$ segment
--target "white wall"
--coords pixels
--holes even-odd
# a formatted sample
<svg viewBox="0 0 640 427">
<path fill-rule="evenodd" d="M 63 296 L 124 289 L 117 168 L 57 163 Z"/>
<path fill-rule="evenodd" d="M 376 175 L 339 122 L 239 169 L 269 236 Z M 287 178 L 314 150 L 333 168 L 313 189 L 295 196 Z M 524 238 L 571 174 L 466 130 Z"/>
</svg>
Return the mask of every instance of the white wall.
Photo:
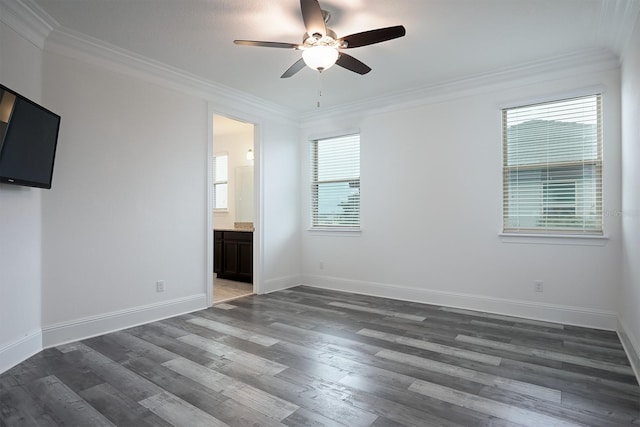
<svg viewBox="0 0 640 427">
<path fill-rule="evenodd" d="M 62 55 L 58 51 L 73 54 L 72 48 L 47 51 L 43 62 L 41 51 L 0 23 L 0 81 L 63 115 L 60 143 L 51 191 L 0 186 L 0 372 L 14 361 L 6 356 L 18 349 L 37 348 L 42 325 L 47 346 L 205 305 L 207 213 L 207 102 L 215 104 L 215 112 L 256 122 L 260 134 L 256 168 L 261 184 L 258 243 L 263 253 L 260 275 L 262 293 L 302 282 L 340 289 L 609 328 L 619 308 L 629 339 L 638 342 L 640 327 L 634 302 L 638 301 L 638 223 L 637 174 L 638 146 L 638 56 L 632 52 L 625 61 L 624 196 L 625 275 L 619 303 L 616 299 L 618 283 L 622 282 L 620 212 L 619 70 L 596 73 L 575 72 L 574 78 L 550 77 L 546 83 L 511 84 L 509 89 L 491 89 L 403 110 L 306 124 L 300 133 L 292 123 L 248 106 L 176 89 L 177 85 L 156 84 L 160 79 L 112 71 L 115 67 L 94 65 Z M 605 85 L 605 200 L 607 240 L 600 245 L 573 245 L 505 243 L 500 237 L 501 177 L 500 107 L 508 103 L 567 92 L 595 85 Z M 354 236 L 315 234 L 308 232 L 308 144 L 297 144 L 311 135 L 357 128 L 362 130 L 362 233 Z M 545 293 L 533 293 L 533 280 L 544 280 Z M 165 280 L 166 292 L 155 293 L 155 280 Z M 638 30 L 630 51 L 638 51 Z"/>
<path fill-rule="evenodd" d="M 308 171 L 303 173 L 302 197 L 305 202 L 302 220 L 303 275 L 306 283 L 345 290 L 544 319 L 615 329 L 616 288 L 620 280 L 620 219 L 615 216 L 605 216 L 606 241 L 596 241 L 594 246 L 580 244 L 558 245 L 558 241 L 538 239 L 523 243 L 506 242 L 500 237 L 502 196 L 501 133 L 500 108 L 512 103 L 532 101 L 548 96 L 563 96 L 598 84 L 607 88 L 604 97 L 604 176 L 606 213 L 620 210 L 619 149 L 619 69 L 589 74 L 577 71 L 572 78 L 549 77 L 546 83 L 510 83 L 508 89 L 489 89 L 413 108 L 346 119 L 336 119 L 305 125 L 302 140 L 331 132 L 359 128 L 361 132 L 361 235 L 333 235 L 307 231 L 309 212 Z M 299 163 L 308 164 L 308 143 L 304 142 Z M 534 293 L 534 280 L 544 281 L 544 293 Z"/>
<path fill-rule="evenodd" d="M 41 262 L 41 212 L 41 192 L 47 190 L 0 184 L 0 373 L 41 349 L 40 321 L 41 317 Z M 41 96 L 41 87 L 42 53 L 40 49 L 20 36 L 4 22 L 0 21 L 0 83 L 39 103 Z"/>
<path fill-rule="evenodd" d="M 44 51 L 44 98 L 62 117 L 53 186 L 43 197 L 43 327 L 45 346 L 65 340 L 102 332 L 105 327 L 115 328 L 205 306 L 206 257 L 207 104 L 204 100 L 182 94 L 139 79 Z M 155 285 L 158 280 L 165 281 L 165 292 L 156 294 Z"/>
<path fill-rule="evenodd" d="M 263 227 L 264 245 L 263 249 L 264 283 L 259 289 L 260 292 L 268 292 L 299 284 L 302 261 L 300 247 L 300 227 L 301 185 L 299 177 L 299 152 L 298 148 L 299 134 L 298 129 L 290 124 L 273 122 L 260 127 L 263 146 L 257 155 L 261 165 L 258 171 L 262 183 Z"/>
<path fill-rule="evenodd" d="M 637 24 L 623 61 L 622 76 L 622 212 L 623 279 L 618 300 L 620 323 L 619 332 L 634 366 L 638 377 L 640 378 L 640 219 L 640 54 L 640 20 Z"/>
<path fill-rule="evenodd" d="M 263 253 L 263 267 L 258 272 L 259 280 L 265 284 L 261 291 L 298 284 L 299 272 L 299 189 L 297 181 L 297 129 L 285 120 L 253 114 L 247 117 L 225 103 L 218 104 L 205 93 L 200 96 L 173 83 L 146 77 L 138 71 L 129 72 L 126 67 L 96 66 L 91 58 L 86 62 L 65 55 L 45 48 L 44 65 L 44 98 L 62 117 L 53 189 L 43 197 L 43 339 L 44 347 L 207 306 L 207 250 L 208 223 L 207 184 L 209 107 L 220 113 L 258 124 L 261 133 L 258 157 L 263 156 L 258 172 L 262 183 L 264 233 L 257 240 Z M 157 280 L 165 280 L 165 293 L 155 293 Z M 272 202 L 283 196 L 282 204 Z"/>
</svg>

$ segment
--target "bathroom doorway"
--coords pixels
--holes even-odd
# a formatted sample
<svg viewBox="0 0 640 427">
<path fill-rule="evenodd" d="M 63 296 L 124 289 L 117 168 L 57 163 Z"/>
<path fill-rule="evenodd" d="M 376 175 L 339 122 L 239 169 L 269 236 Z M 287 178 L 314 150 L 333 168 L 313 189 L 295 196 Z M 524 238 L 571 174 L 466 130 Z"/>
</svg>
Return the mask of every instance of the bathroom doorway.
<svg viewBox="0 0 640 427">
<path fill-rule="evenodd" d="M 212 173 L 213 261 L 212 300 L 214 304 L 227 301 L 254 293 L 254 269 L 255 195 L 254 165 L 255 159 L 255 125 L 214 114 L 213 119 L 212 156 Z"/>
</svg>

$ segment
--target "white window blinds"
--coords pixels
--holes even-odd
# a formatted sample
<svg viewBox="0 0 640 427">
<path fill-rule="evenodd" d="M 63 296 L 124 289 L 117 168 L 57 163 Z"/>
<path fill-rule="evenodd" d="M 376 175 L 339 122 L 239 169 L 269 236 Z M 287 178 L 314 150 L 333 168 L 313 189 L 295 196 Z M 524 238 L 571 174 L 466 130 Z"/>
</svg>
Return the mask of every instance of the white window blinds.
<svg viewBox="0 0 640 427">
<path fill-rule="evenodd" d="M 312 206 L 312 227 L 359 227 L 360 223 L 360 138 L 358 134 L 311 141 L 311 164 L 312 176 L 311 180 Z"/>
<path fill-rule="evenodd" d="M 224 154 L 219 155 L 215 155 L 213 159 L 213 203 L 214 209 L 228 209 L 228 155 Z"/>
<path fill-rule="evenodd" d="M 602 234 L 602 140 L 601 95 L 590 96 L 507 109 L 503 110 L 503 230 L 508 233 L 589 234 Z"/>
</svg>

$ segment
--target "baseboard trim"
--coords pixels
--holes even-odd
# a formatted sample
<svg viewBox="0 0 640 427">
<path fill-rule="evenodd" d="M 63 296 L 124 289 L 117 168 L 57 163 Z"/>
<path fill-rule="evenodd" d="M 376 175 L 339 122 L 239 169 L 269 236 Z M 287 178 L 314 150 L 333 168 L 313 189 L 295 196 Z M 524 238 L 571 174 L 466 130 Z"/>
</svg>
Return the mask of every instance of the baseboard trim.
<svg viewBox="0 0 640 427">
<path fill-rule="evenodd" d="M 630 331 L 630 330 L 622 320 L 623 319 L 618 318 L 618 325 L 617 332 L 624 349 L 629 359 L 637 380 L 640 384 L 640 346 L 635 337 Z"/>
<path fill-rule="evenodd" d="M 548 304 L 542 304 L 534 302 L 491 297 L 471 294 L 458 293 L 436 290 L 405 287 L 388 284 L 322 276 L 307 275 L 302 278 L 302 283 L 311 286 L 322 288 L 401 300 L 459 308 L 484 312 L 572 325 L 615 331 L 617 327 L 617 313 L 597 310 L 591 310 L 578 307 Z"/>
<path fill-rule="evenodd" d="M 34 355 L 42 350 L 42 331 L 39 328 L 28 333 L 23 337 L 0 348 L 0 373 L 4 372 Z"/>
<path fill-rule="evenodd" d="M 296 275 L 291 275 L 273 279 L 267 280 L 263 283 L 263 287 L 260 291 L 259 294 L 269 293 L 290 288 L 299 285 L 301 280 L 300 276 Z"/>
<path fill-rule="evenodd" d="M 207 308 L 207 299 L 205 293 L 147 305 L 116 311 L 55 324 L 43 327 L 42 332 L 42 347 L 47 348 L 116 331 L 143 324 L 195 311 Z"/>
</svg>

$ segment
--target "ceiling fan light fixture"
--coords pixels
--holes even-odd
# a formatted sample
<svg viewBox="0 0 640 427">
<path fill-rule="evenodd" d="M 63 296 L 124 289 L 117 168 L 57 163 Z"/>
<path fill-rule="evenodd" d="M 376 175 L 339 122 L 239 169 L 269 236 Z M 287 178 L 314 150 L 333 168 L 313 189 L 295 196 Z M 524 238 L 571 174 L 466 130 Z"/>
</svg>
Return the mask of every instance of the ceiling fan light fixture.
<svg viewBox="0 0 640 427">
<path fill-rule="evenodd" d="M 401 25 L 374 29 L 352 34 L 339 38 L 333 30 L 327 27 L 331 14 L 321 8 L 318 0 L 300 0 L 300 7 L 306 32 L 302 35 L 302 44 L 248 40 L 234 40 L 234 44 L 249 46 L 301 50 L 303 55 L 282 74 L 280 78 L 289 78 L 297 73 L 307 66 L 316 71 L 322 72 L 336 64 L 341 67 L 358 74 L 363 75 L 371 71 L 371 68 L 357 59 L 343 52 L 343 49 L 348 49 L 371 45 L 405 36 L 407 30 Z"/>
<path fill-rule="evenodd" d="M 323 45 L 318 45 L 304 49 L 302 53 L 303 60 L 308 67 L 321 72 L 326 70 L 335 64 L 339 56 L 338 50 L 334 47 Z"/>
</svg>

